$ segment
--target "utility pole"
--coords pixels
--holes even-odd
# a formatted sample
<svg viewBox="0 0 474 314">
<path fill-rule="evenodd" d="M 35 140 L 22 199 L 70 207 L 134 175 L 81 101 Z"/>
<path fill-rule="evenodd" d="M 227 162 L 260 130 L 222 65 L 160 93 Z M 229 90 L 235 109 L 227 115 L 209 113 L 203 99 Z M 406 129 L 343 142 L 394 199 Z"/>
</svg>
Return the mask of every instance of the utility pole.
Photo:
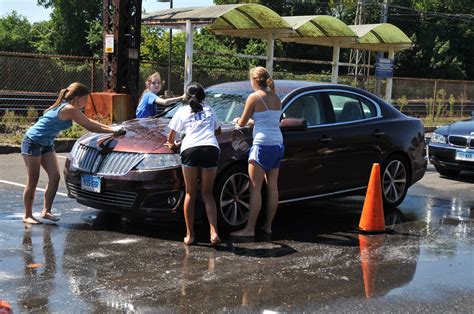
<svg viewBox="0 0 474 314">
<path fill-rule="evenodd" d="M 384 2 L 381 9 L 380 23 L 387 23 L 388 11 L 388 0 L 384 0 Z M 378 78 L 376 80 L 376 95 L 380 96 L 381 94 L 381 80 L 382 79 Z M 377 59 L 382 58 L 384 57 L 384 53 L 381 51 L 379 51 L 377 55 Z"/>
<path fill-rule="evenodd" d="M 365 60 L 366 60 L 366 52 L 358 49 L 351 49 L 350 51 L 349 64 L 353 64 L 348 68 L 348 74 L 353 76 L 356 83 L 359 77 L 367 77 L 368 73 Z M 365 0 L 358 0 L 356 10 L 356 15 L 354 25 L 360 25 L 364 24 L 364 10 Z"/>
<path fill-rule="evenodd" d="M 104 38 L 110 35 L 110 52 L 105 49 L 103 58 L 104 62 L 104 91 L 112 91 L 118 93 L 123 93 L 131 95 L 132 103 L 136 103 L 138 99 L 139 81 L 139 61 L 141 34 L 141 20 L 142 0 L 103 0 L 103 18 Z"/>
</svg>

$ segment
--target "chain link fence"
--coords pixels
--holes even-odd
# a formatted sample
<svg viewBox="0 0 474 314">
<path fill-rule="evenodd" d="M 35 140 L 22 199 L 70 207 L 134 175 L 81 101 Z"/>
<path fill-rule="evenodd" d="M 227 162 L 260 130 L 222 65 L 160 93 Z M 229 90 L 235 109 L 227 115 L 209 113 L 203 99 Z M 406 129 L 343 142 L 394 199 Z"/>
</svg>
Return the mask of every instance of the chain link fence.
<svg viewBox="0 0 474 314">
<path fill-rule="evenodd" d="M 54 102 L 60 90 L 73 82 L 78 81 L 89 87 L 91 91 L 102 91 L 103 81 L 102 59 L 71 56 L 58 56 L 0 52 L 0 67 L 2 71 L 0 78 L 0 117 L 4 118 L 5 114 L 9 114 L 9 119 L 16 119 L 21 122 L 26 121 L 34 121 L 42 112 Z M 404 113 L 418 117 L 443 114 L 458 115 L 470 115 L 474 108 L 474 81 L 457 81 L 407 78 L 393 78 L 393 86 L 392 103 Z M 182 66 L 172 65 L 170 76 L 170 82 L 167 82 L 169 66 L 151 62 L 142 61 L 140 67 L 140 95 L 145 88 L 145 82 L 148 76 L 155 72 L 159 72 L 164 82 L 162 93 L 166 90 L 170 90 L 172 94 L 180 96 L 183 92 L 184 70 Z M 199 82 L 205 87 L 223 82 L 244 80 L 248 80 L 248 69 L 228 68 L 217 68 L 210 66 L 195 64 L 193 68 L 193 80 Z M 294 73 L 277 71 L 273 74 L 275 79 L 288 79 L 325 82 L 330 82 L 331 77 L 330 73 L 317 74 L 311 73 Z M 357 78 L 342 75 L 338 78 L 340 83 L 361 87 L 373 93 L 377 90 L 375 77 Z M 385 83 L 383 79 L 381 91 L 385 91 Z"/>
</svg>

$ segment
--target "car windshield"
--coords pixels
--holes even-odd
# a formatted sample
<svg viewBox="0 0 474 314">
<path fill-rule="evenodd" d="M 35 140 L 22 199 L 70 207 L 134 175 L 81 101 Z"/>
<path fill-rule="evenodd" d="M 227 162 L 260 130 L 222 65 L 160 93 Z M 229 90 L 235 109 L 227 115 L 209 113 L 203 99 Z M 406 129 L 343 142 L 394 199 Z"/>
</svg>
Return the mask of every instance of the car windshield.
<svg viewBox="0 0 474 314">
<path fill-rule="evenodd" d="M 211 106 L 215 111 L 218 117 L 220 123 L 232 123 L 233 119 L 242 115 L 245 102 L 251 91 L 233 91 L 232 93 L 228 93 L 228 90 L 221 92 L 217 90 L 210 89 L 206 91 L 206 97 L 205 102 Z M 162 116 L 171 119 L 176 111 L 179 109 L 180 105 L 178 105 Z M 280 98 L 285 95 L 278 95 Z"/>
</svg>

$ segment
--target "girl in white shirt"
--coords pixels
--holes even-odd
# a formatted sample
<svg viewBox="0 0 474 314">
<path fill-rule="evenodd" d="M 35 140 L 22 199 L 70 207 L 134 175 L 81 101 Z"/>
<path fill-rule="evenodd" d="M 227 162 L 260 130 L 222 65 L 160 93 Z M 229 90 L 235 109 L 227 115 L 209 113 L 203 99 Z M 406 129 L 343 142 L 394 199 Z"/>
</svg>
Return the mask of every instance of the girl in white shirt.
<svg viewBox="0 0 474 314">
<path fill-rule="evenodd" d="M 217 231 L 217 215 L 216 204 L 212 192 L 217 170 L 217 164 L 219 159 L 220 149 L 215 135 L 221 132 L 216 114 L 213 108 L 204 103 L 205 93 L 203 87 L 197 83 L 192 83 L 187 87 L 184 99 L 185 105 L 178 109 L 169 124 L 170 132 L 167 139 L 167 145 L 171 148 L 176 148 L 175 141 L 176 134 L 184 131 L 185 136 L 181 144 L 180 154 L 182 167 L 185 183 L 186 194 L 184 202 L 184 213 L 187 232 L 183 242 L 188 245 L 193 244 L 195 237 L 193 226 L 194 220 L 194 212 L 197 189 L 197 181 L 199 177 L 199 167 L 201 170 L 201 193 L 210 226 L 210 239 L 212 246 L 221 243 Z"/>
</svg>

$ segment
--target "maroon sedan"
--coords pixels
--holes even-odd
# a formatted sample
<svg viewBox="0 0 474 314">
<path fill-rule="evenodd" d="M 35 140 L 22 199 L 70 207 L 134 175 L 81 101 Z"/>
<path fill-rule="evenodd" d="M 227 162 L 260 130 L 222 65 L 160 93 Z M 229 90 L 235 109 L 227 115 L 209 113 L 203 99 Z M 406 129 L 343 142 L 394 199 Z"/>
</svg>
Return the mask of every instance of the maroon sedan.
<svg viewBox="0 0 474 314">
<path fill-rule="evenodd" d="M 280 204 L 329 197 L 365 194 L 372 164 L 376 162 L 381 164 L 384 205 L 390 207 L 397 207 L 404 199 L 409 187 L 423 177 L 427 163 L 425 155 L 424 129 L 420 120 L 406 116 L 379 98 L 363 90 L 342 85 L 296 81 L 276 81 L 276 89 L 282 100 L 283 110 L 281 123 L 285 147 L 285 156 L 281 166 L 279 180 Z M 77 141 L 66 162 L 65 178 L 69 196 L 75 198 L 81 204 L 127 216 L 156 218 L 161 219 L 182 217 L 184 186 L 180 165 L 179 155 L 164 145 L 169 130 L 167 126 L 177 107 L 153 118 L 127 121 L 122 124 L 127 130 L 126 135 L 113 139 L 109 135 L 89 133 Z M 227 229 L 238 229 L 247 222 L 249 209 L 249 179 L 247 173 L 247 156 L 252 140 L 251 128 L 238 128 L 232 124 L 234 118 L 241 115 L 246 97 L 252 92 L 249 81 L 215 85 L 206 89 L 206 100 L 215 110 L 222 125 L 222 134 L 217 137 L 221 148 L 221 157 L 214 189 L 221 226 Z"/>
</svg>

